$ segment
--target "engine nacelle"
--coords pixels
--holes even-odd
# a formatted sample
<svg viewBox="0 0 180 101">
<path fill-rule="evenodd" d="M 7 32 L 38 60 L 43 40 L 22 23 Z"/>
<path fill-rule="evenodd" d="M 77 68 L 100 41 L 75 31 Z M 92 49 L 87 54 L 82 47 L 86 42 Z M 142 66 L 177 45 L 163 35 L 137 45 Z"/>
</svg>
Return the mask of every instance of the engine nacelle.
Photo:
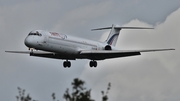
<svg viewBox="0 0 180 101">
<path fill-rule="evenodd" d="M 110 45 L 106 45 L 104 49 L 107 50 L 112 50 L 112 49 Z"/>
</svg>

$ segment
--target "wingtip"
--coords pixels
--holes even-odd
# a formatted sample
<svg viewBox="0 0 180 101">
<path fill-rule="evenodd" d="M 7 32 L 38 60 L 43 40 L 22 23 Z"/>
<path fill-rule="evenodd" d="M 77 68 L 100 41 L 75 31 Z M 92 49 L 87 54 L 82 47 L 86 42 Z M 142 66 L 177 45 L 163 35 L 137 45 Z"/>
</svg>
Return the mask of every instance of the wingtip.
<svg viewBox="0 0 180 101">
<path fill-rule="evenodd" d="M 177 50 L 173 48 L 172 48 L 169 50 Z"/>
<path fill-rule="evenodd" d="M 174 48 L 170 48 L 168 49 L 163 49 L 166 50 L 176 50 Z"/>
</svg>

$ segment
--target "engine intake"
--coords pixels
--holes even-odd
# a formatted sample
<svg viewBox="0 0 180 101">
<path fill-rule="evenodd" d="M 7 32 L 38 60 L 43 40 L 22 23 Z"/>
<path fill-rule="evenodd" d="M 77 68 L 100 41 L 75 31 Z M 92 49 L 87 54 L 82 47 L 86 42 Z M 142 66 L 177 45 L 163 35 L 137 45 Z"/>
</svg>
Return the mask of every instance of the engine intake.
<svg viewBox="0 0 180 101">
<path fill-rule="evenodd" d="M 106 45 L 105 48 L 105 50 L 112 50 L 111 46 L 110 45 Z"/>
</svg>

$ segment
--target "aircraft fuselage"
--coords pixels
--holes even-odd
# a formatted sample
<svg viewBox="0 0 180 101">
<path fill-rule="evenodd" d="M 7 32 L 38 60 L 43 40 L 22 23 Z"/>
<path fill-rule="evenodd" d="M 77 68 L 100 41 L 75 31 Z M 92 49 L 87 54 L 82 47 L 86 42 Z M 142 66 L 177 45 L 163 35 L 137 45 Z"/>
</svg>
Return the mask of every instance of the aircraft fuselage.
<svg viewBox="0 0 180 101">
<path fill-rule="evenodd" d="M 37 50 L 41 50 L 50 52 L 54 52 L 60 54 L 73 57 L 80 58 L 80 59 L 85 58 L 90 59 L 87 57 L 82 56 L 84 55 L 79 55 L 79 52 L 83 50 L 104 50 L 104 47 L 108 44 L 101 42 L 95 41 L 81 38 L 75 37 L 68 35 L 54 32 L 50 32 L 41 30 L 34 30 L 36 31 L 31 31 L 27 37 L 26 37 L 24 42 L 27 47 L 36 49 Z M 112 50 L 116 50 L 116 48 L 114 47 L 112 47 Z"/>
</svg>

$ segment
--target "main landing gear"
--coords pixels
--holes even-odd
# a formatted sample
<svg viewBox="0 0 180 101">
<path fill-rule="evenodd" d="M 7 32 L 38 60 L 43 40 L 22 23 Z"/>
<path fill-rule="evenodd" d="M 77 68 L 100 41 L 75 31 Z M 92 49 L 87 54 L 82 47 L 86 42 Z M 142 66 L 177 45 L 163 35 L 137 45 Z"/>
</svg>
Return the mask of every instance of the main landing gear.
<svg viewBox="0 0 180 101">
<path fill-rule="evenodd" d="M 63 64 L 64 68 L 68 67 L 69 69 L 71 66 L 71 62 L 67 60 L 63 62 Z M 89 66 L 92 67 L 97 67 L 97 61 L 92 60 L 92 61 L 89 62 Z"/>
<path fill-rule="evenodd" d="M 71 62 L 67 60 L 66 61 L 65 60 L 63 64 L 64 68 L 68 67 L 69 69 L 71 66 Z"/>
<path fill-rule="evenodd" d="M 97 67 L 97 61 L 93 61 L 95 60 L 91 61 L 90 60 L 89 65 L 91 67 Z"/>
</svg>

